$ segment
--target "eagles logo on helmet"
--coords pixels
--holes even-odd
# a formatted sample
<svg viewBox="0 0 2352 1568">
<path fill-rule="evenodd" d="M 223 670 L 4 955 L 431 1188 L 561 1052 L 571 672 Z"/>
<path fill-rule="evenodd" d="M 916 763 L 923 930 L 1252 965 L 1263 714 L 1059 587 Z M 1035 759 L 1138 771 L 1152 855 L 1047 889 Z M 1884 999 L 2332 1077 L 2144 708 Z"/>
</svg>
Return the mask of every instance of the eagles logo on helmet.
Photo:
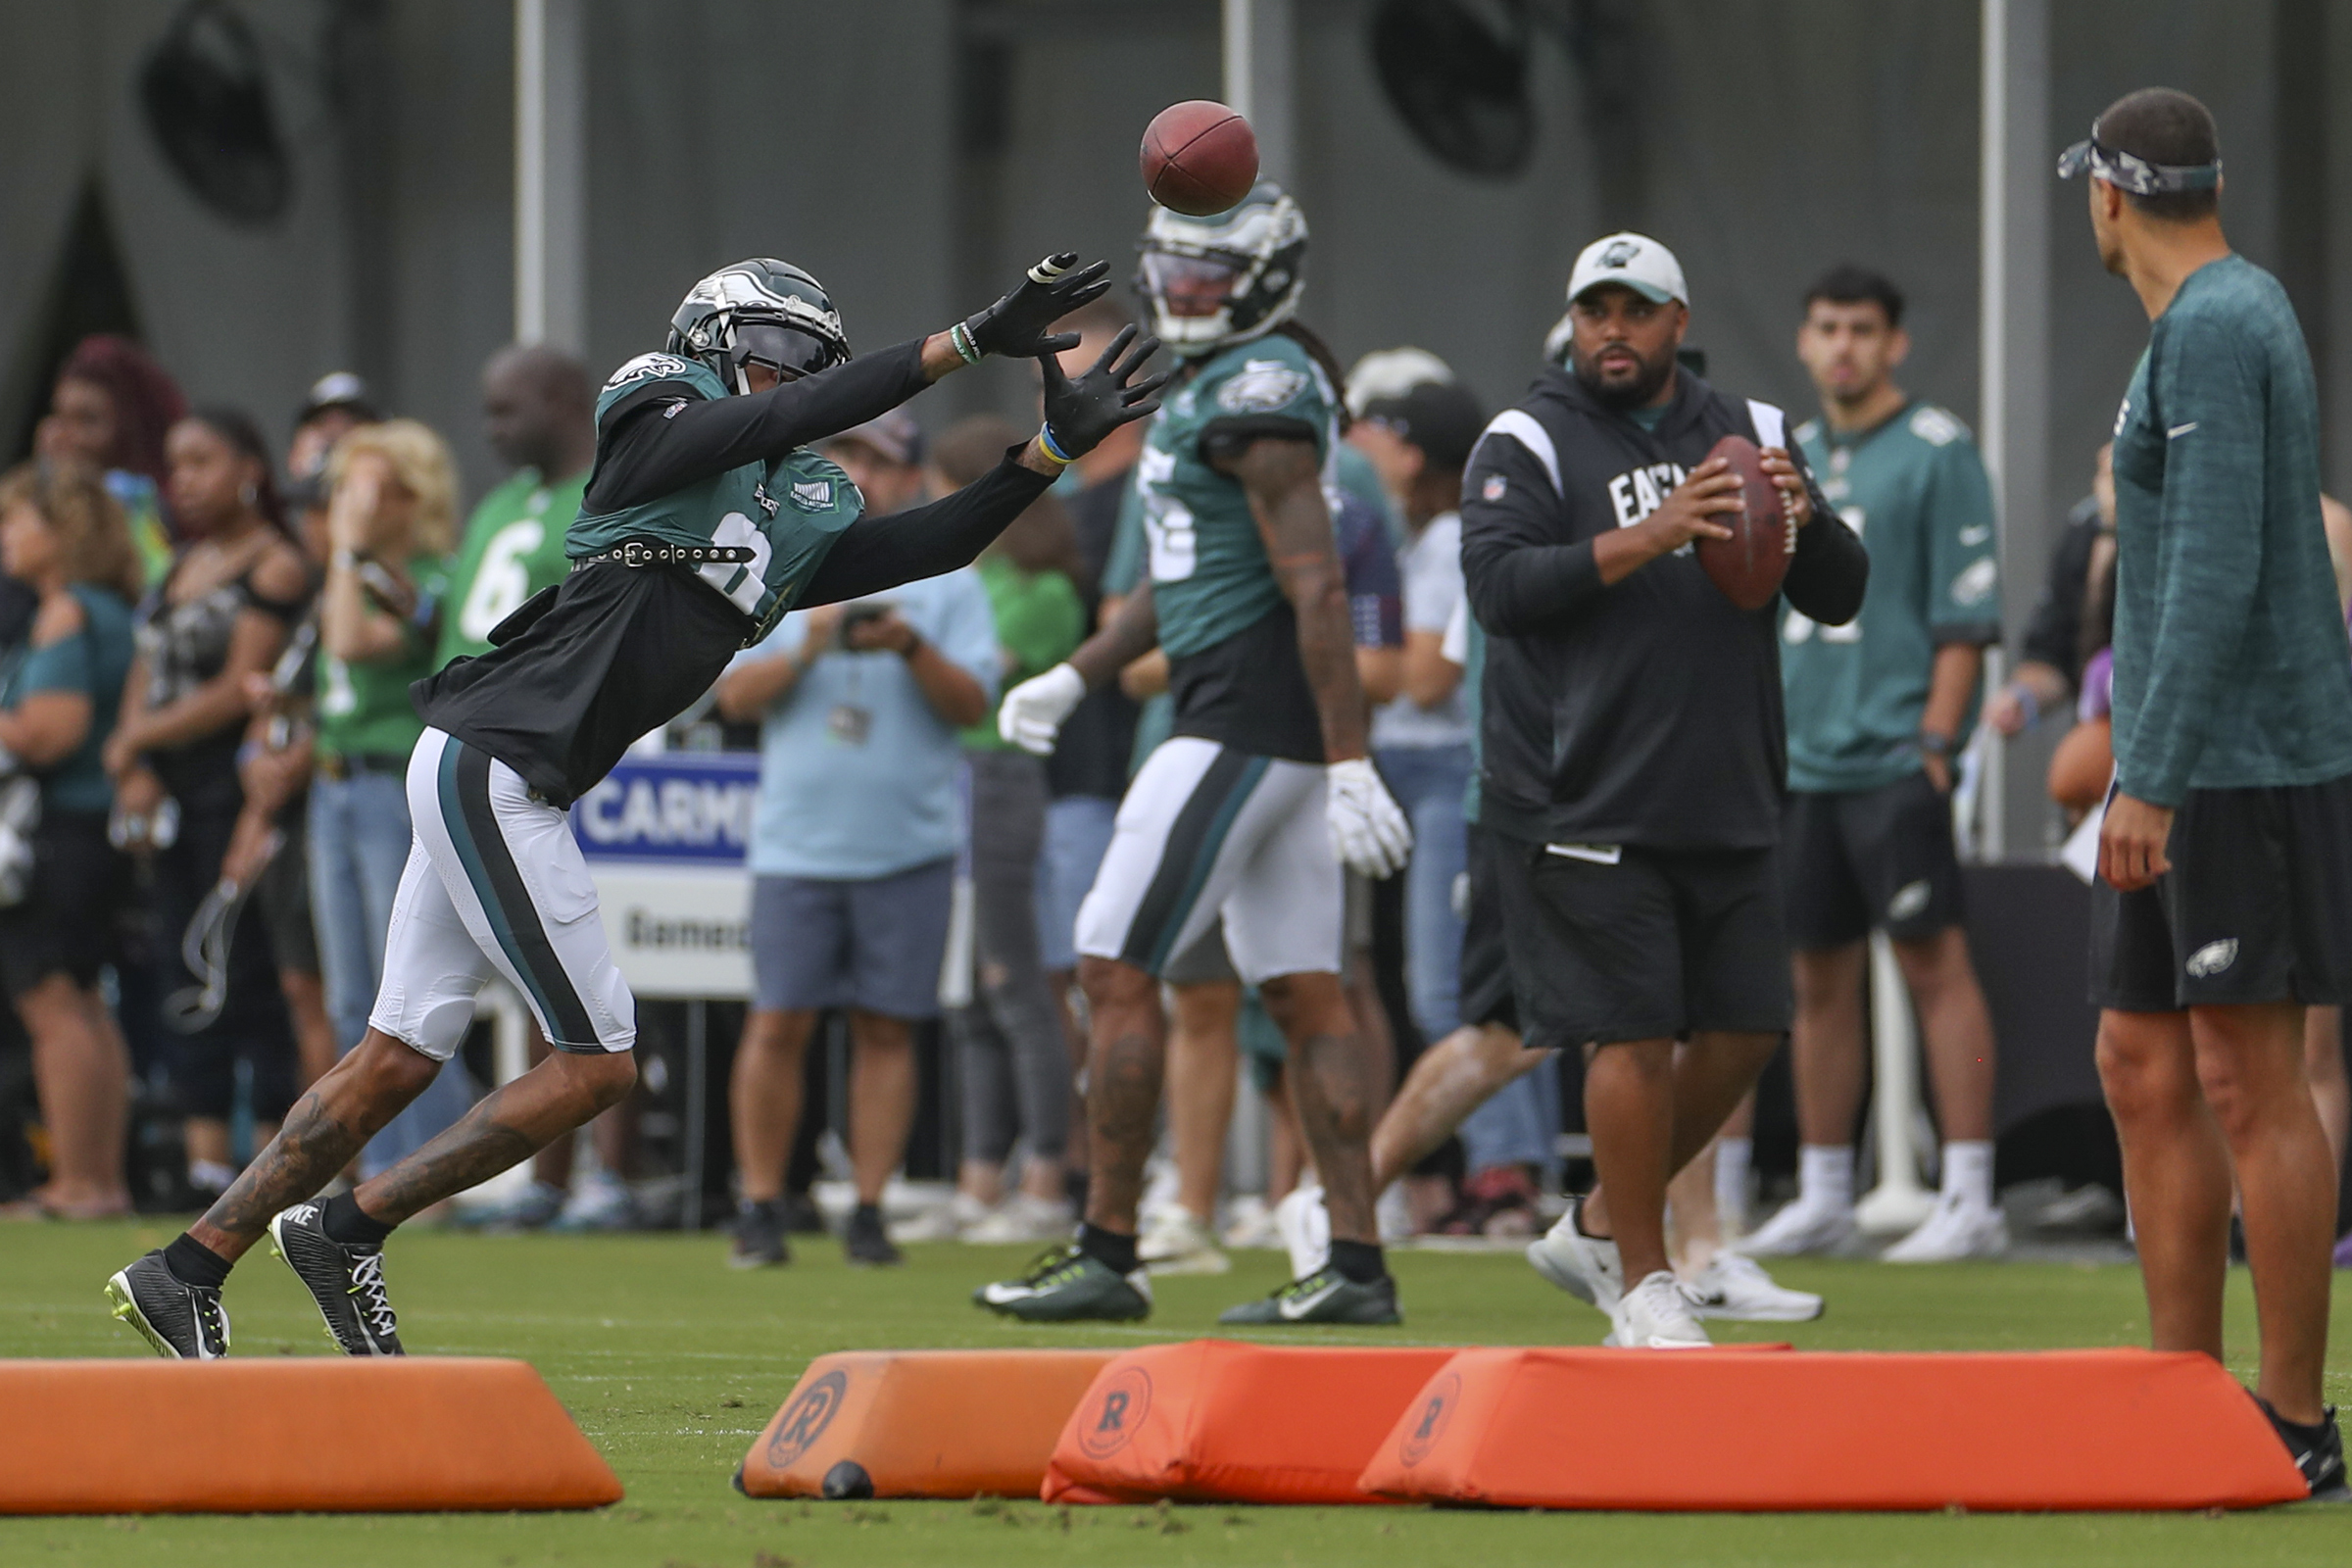
<svg viewBox="0 0 2352 1568">
<path fill-rule="evenodd" d="M 749 392 L 747 365 L 760 364 L 787 381 L 844 362 L 852 356 L 839 314 L 820 283 L 800 268 L 770 258 L 755 258 L 732 264 L 704 278 L 689 292 L 672 318 L 666 352 L 701 362 L 736 393 Z"/>
<path fill-rule="evenodd" d="M 1307 225 L 1295 200 L 1273 181 L 1261 179 L 1237 207 L 1209 218 L 1189 217 L 1160 207 L 1153 212 L 1141 240 L 1137 291 L 1152 303 L 1154 332 L 1180 357 L 1197 357 L 1264 335 L 1293 317 L 1303 287 Z"/>
</svg>

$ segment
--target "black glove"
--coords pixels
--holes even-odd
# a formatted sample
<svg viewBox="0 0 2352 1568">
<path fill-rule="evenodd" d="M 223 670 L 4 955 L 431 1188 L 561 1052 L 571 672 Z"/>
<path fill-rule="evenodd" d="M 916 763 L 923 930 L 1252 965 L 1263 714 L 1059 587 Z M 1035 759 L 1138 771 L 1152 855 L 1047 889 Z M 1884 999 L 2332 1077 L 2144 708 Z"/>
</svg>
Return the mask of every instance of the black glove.
<svg viewBox="0 0 2352 1568">
<path fill-rule="evenodd" d="M 960 353 L 968 343 L 968 357 L 992 354 L 1018 357 L 1048 356 L 1075 346 L 1080 340 L 1078 333 L 1047 334 L 1052 324 L 1105 293 L 1109 286 L 1106 261 L 1076 268 L 1077 252 L 1049 256 L 1029 270 L 1026 280 L 1001 300 L 961 323 L 963 342 L 957 345 Z"/>
<path fill-rule="evenodd" d="M 1121 329 L 1093 366 L 1073 381 L 1062 370 L 1057 360 L 1050 353 L 1039 360 L 1044 379 L 1043 399 L 1048 439 L 1063 458 L 1073 459 L 1095 448 L 1118 426 L 1152 415 L 1161 406 L 1153 395 L 1169 381 L 1168 371 L 1130 384 L 1131 379 L 1161 345 L 1155 336 L 1136 341 L 1138 328 L 1131 323 Z"/>
</svg>

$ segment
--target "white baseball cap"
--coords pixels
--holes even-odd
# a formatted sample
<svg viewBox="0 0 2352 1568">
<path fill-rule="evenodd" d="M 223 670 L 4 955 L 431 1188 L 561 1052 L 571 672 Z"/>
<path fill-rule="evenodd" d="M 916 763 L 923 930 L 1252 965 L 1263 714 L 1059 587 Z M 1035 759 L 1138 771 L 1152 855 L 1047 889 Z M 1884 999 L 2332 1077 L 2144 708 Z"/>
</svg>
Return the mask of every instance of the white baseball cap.
<svg viewBox="0 0 2352 1568">
<path fill-rule="evenodd" d="M 1611 283 L 1625 285 L 1657 304 L 1671 299 L 1690 305 L 1683 270 L 1672 252 L 1652 238 L 1629 231 L 1608 235 L 1590 244 L 1579 254 L 1566 290 L 1570 303 L 1594 286 Z"/>
</svg>

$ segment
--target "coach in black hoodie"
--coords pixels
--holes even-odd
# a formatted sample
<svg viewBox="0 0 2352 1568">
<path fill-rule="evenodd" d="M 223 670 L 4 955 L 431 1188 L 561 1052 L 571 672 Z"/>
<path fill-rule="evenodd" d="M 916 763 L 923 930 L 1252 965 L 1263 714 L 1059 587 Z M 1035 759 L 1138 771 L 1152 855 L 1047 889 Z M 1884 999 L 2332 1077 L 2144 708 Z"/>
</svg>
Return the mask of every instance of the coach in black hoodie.
<svg viewBox="0 0 2352 1568">
<path fill-rule="evenodd" d="M 1741 612 L 1703 573 L 1690 542 L 1729 533 L 1713 516 L 1739 510 L 1739 477 L 1705 457 L 1726 433 L 1755 440 L 1798 528 L 1784 594 L 1816 622 L 1843 624 L 1859 611 L 1869 567 L 1861 543 L 1827 505 L 1788 443 L 1779 408 L 1723 394 L 1676 364 L 1689 307 L 1680 266 L 1654 239 L 1619 233 L 1587 247 L 1570 278 L 1566 368 L 1544 371 L 1524 401 L 1492 421 L 1464 477 L 1462 555 L 1470 605 L 1491 640 L 1484 674 L 1482 821 L 1502 840 L 1497 869 L 1514 985 L 1531 1048 L 1579 1047 L 1590 1053 L 1585 1104 L 1602 1188 L 1529 1250 L 1539 1271 L 1611 1314 L 1613 1343 L 1667 1348 L 1707 1342 L 1667 1265 L 1662 1230 L 1666 1182 L 1705 1146 L 1753 1082 L 1790 1023 L 1789 968 L 1773 859 L 1786 786 L 1786 742 L 1776 638 L 1777 605 Z"/>
</svg>

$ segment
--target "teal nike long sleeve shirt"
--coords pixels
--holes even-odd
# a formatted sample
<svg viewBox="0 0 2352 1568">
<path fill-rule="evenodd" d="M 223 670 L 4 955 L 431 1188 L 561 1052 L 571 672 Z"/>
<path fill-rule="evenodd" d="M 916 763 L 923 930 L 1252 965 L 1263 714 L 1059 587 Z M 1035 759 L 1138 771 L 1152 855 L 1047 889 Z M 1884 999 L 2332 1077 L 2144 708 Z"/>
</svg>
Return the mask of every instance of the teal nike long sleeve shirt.
<svg viewBox="0 0 2352 1568">
<path fill-rule="evenodd" d="M 2286 294 L 2271 273 L 2231 254 L 2192 272 L 2156 321 L 2117 419 L 2114 458 L 2118 543 L 2114 636 L 2114 744 L 2120 792 L 2154 805 L 2176 808 L 2190 790 L 2314 784 L 2352 774 L 2352 653 L 2326 544 L 2320 506 L 2318 403 L 2308 353 Z"/>
</svg>

